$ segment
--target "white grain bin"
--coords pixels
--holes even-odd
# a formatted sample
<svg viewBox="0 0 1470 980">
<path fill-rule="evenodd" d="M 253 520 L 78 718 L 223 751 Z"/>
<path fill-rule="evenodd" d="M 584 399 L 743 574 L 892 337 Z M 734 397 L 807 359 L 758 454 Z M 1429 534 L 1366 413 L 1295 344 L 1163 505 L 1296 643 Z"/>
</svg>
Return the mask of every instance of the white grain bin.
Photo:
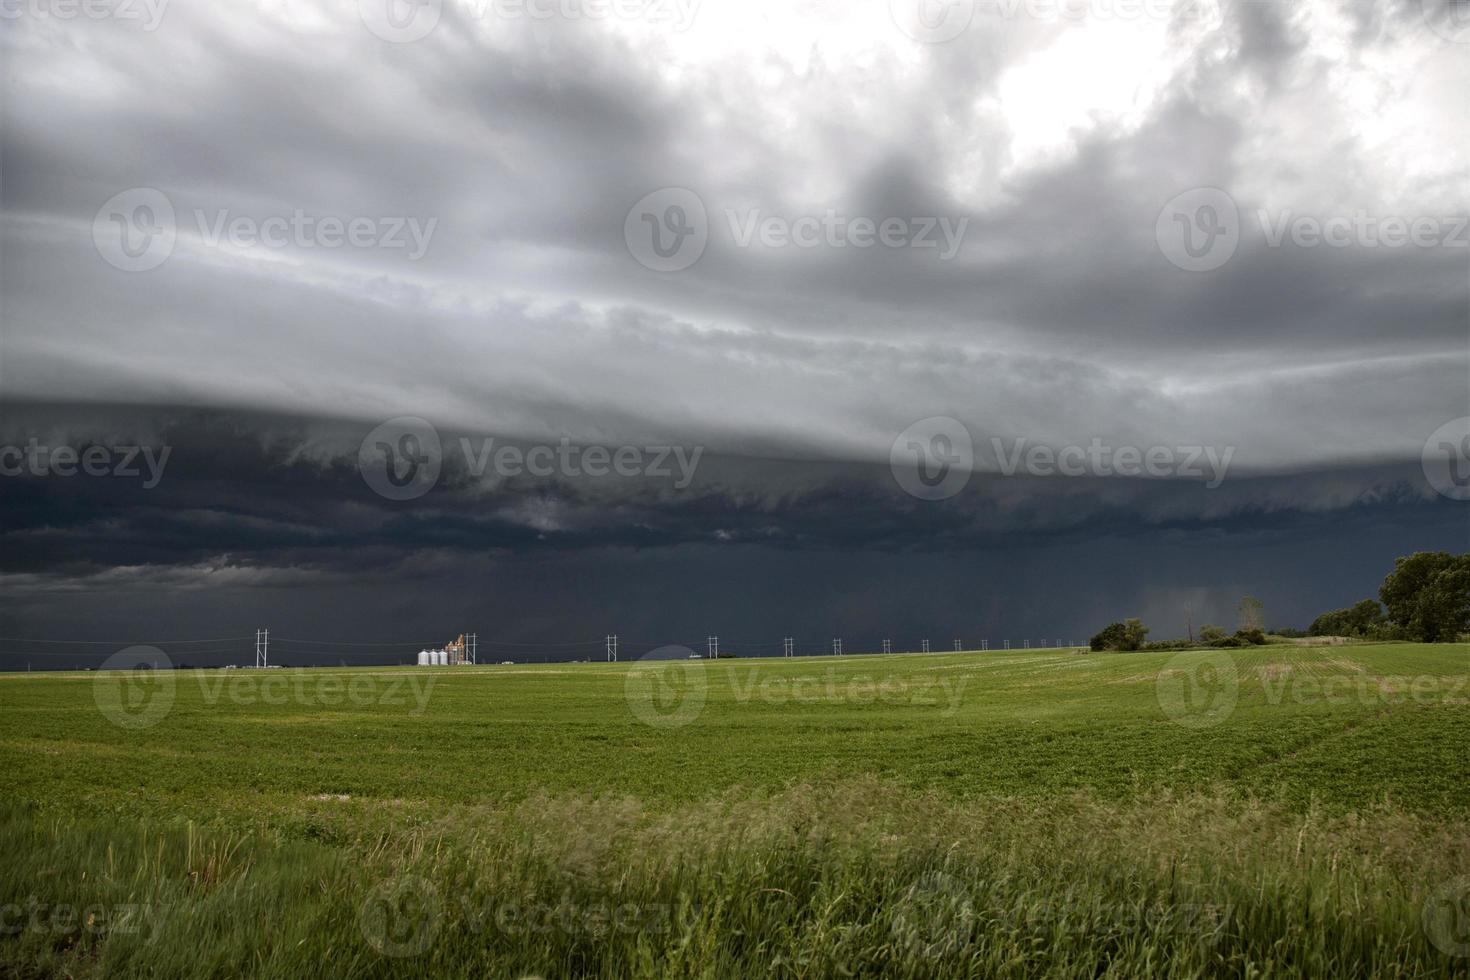
<svg viewBox="0 0 1470 980">
<path fill-rule="evenodd" d="M 417 662 L 419 666 L 424 666 L 430 664 L 429 654 L 428 650 L 424 649 L 419 652 Z"/>
<path fill-rule="evenodd" d="M 448 661 L 447 656 L 447 651 L 441 649 L 433 652 L 434 654 L 434 663 L 437 665 L 447 665 Z"/>
</svg>

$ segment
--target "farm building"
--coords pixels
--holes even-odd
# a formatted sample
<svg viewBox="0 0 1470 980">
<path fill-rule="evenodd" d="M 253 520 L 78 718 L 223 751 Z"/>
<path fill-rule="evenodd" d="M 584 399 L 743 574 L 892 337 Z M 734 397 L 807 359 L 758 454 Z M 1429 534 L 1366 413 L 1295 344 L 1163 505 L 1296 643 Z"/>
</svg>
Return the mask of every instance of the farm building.
<svg viewBox="0 0 1470 980">
<path fill-rule="evenodd" d="M 462 634 L 442 648 L 426 649 L 421 650 L 418 655 L 418 665 L 461 665 L 475 663 L 475 651 L 474 634 L 469 634 L 470 638 L 467 643 L 466 634 Z"/>
</svg>

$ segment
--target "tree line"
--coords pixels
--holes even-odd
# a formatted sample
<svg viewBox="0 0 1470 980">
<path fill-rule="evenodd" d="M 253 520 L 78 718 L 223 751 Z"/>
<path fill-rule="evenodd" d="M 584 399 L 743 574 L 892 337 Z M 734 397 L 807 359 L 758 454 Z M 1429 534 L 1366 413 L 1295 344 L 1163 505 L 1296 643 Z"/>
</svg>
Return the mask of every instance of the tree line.
<svg viewBox="0 0 1470 980">
<path fill-rule="evenodd" d="M 1470 553 L 1458 555 L 1442 552 L 1418 552 L 1398 559 L 1380 587 L 1378 599 L 1366 598 L 1348 607 L 1324 613 L 1315 618 L 1307 630 L 1277 629 L 1278 636 L 1339 636 L 1390 641 L 1451 642 L 1470 632 Z M 1197 641 L 1192 630 L 1187 640 L 1147 642 L 1149 630 L 1137 617 L 1110 624 L 1089 640 L 1093 651 L 1118 651 L 1191 647 L 1237 647 L 1267 643 L 1262 602 L 1247 595 L 1238 606 L 1239 622 L 1234 634 L 1217 625 L 1202 624 Z"/>
</svg>

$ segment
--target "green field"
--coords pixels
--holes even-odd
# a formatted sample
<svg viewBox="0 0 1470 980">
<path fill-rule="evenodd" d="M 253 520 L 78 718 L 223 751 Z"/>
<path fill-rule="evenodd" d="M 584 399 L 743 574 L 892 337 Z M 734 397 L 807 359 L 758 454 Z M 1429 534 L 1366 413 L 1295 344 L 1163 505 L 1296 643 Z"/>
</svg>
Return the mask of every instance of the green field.
<svg viewBox="0 0 1470 980">
<path fill-rule="evenodd" d="M 346 974 L 785 976 L 1470 975 L 1470 651 L 1462 645 L 1278 646 L 1212 652 L 1101 654 L 1035 651 L 744 661 L 245 671 L 0 675 L 0 845 L 4 850 L 0 964 L 7 973 L 198 976 Z"/>
</svg>

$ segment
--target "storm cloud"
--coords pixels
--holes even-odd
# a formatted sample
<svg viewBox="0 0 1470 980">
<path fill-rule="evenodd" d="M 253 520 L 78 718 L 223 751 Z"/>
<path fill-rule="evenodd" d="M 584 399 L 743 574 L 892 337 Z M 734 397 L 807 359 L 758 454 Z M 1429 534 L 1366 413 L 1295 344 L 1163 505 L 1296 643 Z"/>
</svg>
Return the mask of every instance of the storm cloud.
<svg viewBox="0 0 1470 980">
<path fill-rule="evenodd" d="M 0 379 L 7 444 L 172 446 L 160 484 L 27 473 L 4 477 L 4 635 L 29 637 L 71 621 L 104 637 L 127 631 L 128 617 L 217 617 L 296 618 L 307 635 L 385 636 L 393 608 L 411 637 L 483 614 L 509 642 L 632 629 L 699 636 L 718 619 L 781 635 L 799 615 L 813 630 L 1080 632 L 1124 613 L 1227 605 L 1241 591 L 1275 591 L 1284 622 L 1366 595 L 1398 552 L 1469 545 L 1464 505 L 1434 492 L 1420 466 L 1431 432 L 1470 413 L 1470 152 L 1463 102 L 1470 78 L 1463 10 L 1440 2 L 953 3 L 936 23 L 895 2 L 564 4 L 469 2 L 118 3 L 92 18 L 56 0 L 7 6 L 0 200 Z M 373 493 L 358 470 L 359 445 L 372 427 L 403 415 L 428 420 L 451 450 L 464 438 L 525 446 L 681 447 L 702 457 L 691 481 L 472 473 L 451 451 L 432 493 L 398 504 Z M 1095 445 L 1229 454 L 1229 475 L 1009 472 L 1005 452 Z M 954 420 L 975 442 L 964 490 L 939 501 L 906 494 L 889 464 L 901 434 L 931 418 Z M 309 587 L 317 609 L 289 608 L 282 596 Z"/>
</svg>

